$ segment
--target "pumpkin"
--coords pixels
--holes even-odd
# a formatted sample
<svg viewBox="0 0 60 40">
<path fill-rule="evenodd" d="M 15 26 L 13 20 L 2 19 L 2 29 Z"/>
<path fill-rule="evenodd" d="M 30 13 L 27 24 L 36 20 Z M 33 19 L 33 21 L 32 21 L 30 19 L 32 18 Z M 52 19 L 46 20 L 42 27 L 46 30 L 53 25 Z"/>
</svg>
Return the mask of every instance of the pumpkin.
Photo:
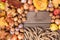
<svg viewBox="0 0 60 40">
<path fill-rule="evenodd" d="M 47 7 L 48 1 L 46 0 L 33 0 L 33 3 L 37 10 L 45 10 Z"/>
</svg>

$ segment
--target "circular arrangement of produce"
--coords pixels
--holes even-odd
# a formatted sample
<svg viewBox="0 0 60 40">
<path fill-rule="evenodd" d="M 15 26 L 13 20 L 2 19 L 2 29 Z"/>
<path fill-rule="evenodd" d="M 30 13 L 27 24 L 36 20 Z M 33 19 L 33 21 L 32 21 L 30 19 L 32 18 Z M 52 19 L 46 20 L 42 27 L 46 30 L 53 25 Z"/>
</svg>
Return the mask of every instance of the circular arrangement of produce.
<svg viewBox="0 0 60 40">
<path fill-rule="evenodd" d="M 51 24 L 49 28 L 52 31 L 51 35 L 55 34 L 52 32 L 60 30 L 60 0 L 0 0 L 0 40 L 23 40 L 25 36 L 24 36 L 24 33 L 26 30 L 24 30 L 24 23 L 27 20 L 27 17 L 26 16 L 28 12 L 31 12 L 34 11 L 34 12 L 38 13 L 39 11 L 48 11 L 50 15 L 49 16 L 51 17 Z M 45 32 L 43 34 L 41 34 L 43 36 L 40 38 L 42 40 L 42 39 L 45 40 L 43 37 L 44 37 L 43 34 L 45 35 L 46 34 L 48 33 L 45 33 Z M 28 30 L 33 30 L 34 28 L 33 29 L 29 29 L 27 28 Z M 30 35 L 32 35 L 32 34 L 27 33 L 27 36 L 28 34 Z M 32 39 L 26 39 L 26 40 L 32 40 Z M 57 35 L 59 35 L 57 31 Z M 37 40 L 36 38 L 35 40 Z M 45 39 L 48 40 L 48 39 Z M 57 39 L 54 39 L 57 40 Z M 32 32 L 31 32 L 32 33 Z M 44 34 L 45 33 L 45 34 Z M 52 33 L 53 33 L 53 34 Z M 52 38 L 52 37 L 51 37 Z M 34 40 L 34 39 L 33 39 Z M 50 39 L 49 39 L 50 40 Z M 53 39 L 52 39 L 53 40 Z"/>
</svg>

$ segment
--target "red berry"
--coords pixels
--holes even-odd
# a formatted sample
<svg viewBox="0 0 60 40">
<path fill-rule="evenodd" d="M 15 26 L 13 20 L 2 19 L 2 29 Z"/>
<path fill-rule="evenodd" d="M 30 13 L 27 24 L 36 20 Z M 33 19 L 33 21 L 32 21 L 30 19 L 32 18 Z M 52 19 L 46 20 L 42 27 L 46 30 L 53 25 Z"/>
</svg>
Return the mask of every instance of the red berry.
<svg viewBox="0 0 60 40">
<path fill-rule="evenodd" d="M 55 9 L 54 11 L 54 15 L 58 15 L 60 11 L 59 9 Z"/>
<path fill-rule="evenodd" d="M 6 0 L 2 0 L 2 2 L 6 2 Z"/>
</svg>

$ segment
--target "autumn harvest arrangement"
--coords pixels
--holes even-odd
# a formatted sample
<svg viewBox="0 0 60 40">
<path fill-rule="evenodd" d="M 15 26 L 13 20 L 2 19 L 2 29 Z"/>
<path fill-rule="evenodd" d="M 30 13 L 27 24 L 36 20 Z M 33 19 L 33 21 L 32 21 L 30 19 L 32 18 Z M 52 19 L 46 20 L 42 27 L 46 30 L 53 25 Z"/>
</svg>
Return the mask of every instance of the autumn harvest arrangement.
<svg viewBox="0 0 60 40">
<path fill-rule="evenodd" d="M 51 18 L 51 22 L 50 29 L 53 31 L 59 30 L 60 28 L 60 0 L 0 0 L 0 40 L 22 40 L 24 37 L 24 26 L 23 28 L 24 23 L 27 19 L 26 15 L 29 11 L 33 11 L 37 13 L 37 12 L 42 11 L 46 11 L 51 12 L 49 14 L 51 15 L 49 15 Z"/>
</svg>

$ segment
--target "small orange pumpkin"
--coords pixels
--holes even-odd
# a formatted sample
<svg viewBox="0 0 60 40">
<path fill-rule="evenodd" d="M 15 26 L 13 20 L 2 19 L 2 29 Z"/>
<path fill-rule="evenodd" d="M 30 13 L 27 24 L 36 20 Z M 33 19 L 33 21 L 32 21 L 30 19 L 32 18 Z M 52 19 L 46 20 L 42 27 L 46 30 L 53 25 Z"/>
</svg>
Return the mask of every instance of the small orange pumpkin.
<svg viewBox="0 0 60 40">
<path fill-rule="evenodd" d="M 33 0 L 33 3 L 37 10 L 45 10 L 47 7 L 48 1 L 46 0 Z"/>
</svg>

